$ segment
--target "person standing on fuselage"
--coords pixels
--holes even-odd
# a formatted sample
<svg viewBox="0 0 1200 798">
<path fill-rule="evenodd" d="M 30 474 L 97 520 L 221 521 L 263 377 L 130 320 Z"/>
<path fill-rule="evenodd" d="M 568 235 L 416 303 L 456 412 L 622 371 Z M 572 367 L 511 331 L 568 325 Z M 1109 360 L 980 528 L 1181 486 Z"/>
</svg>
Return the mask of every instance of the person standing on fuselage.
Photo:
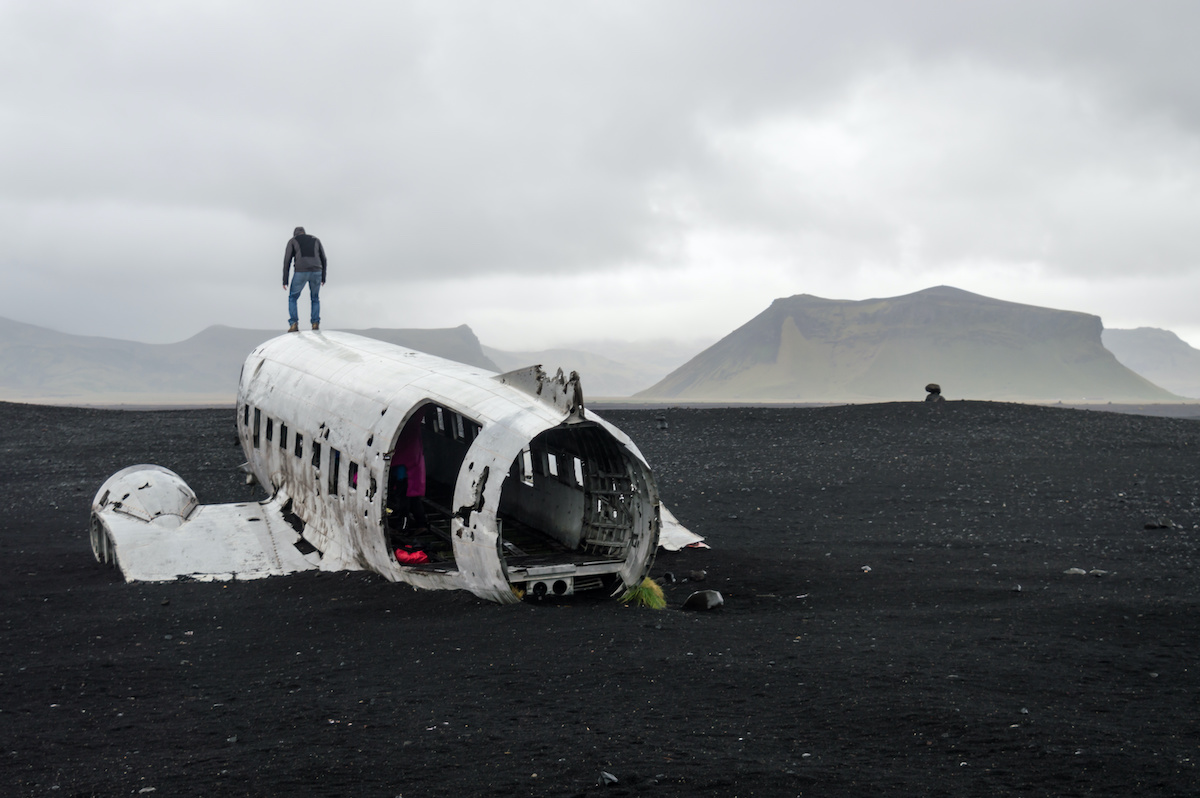
<svg viewBox="0 0 1200 798">
<path fill-rule="evenodd" d="M 327 260 L 320 239 L 305 233 L 304 227 L 295 227 L 293 238 L 288 241 L 283 264 L 283 288 L 289 289 L 289 272 L 294 260 L 295 270 L 290 284 L 289 297 L 289 332 L 298 332 L 298 299 L 306 284 L 309 289 L 311 308 L 310 319 L 313 330 L 319 330 L 320 314 L 319 290 L 326 282 Z"/>
</svg>

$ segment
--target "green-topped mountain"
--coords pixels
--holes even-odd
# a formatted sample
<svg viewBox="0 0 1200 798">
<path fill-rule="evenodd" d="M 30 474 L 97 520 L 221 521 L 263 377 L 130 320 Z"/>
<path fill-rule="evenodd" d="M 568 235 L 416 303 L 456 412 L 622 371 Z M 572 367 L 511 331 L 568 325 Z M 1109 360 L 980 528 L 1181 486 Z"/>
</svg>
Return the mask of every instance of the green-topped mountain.
<svg viewBox="0 0 1200 798">
<path fill-rule="evenodd" d="M 1101 343 L 1102 322 L 1096 315 L 1011 303 L 941 285 L 901 297 L 848 301 L 800 295 L 775 300 L 769 308 L 637 396 L 644 399 L 710 402 L 868 402 L 924 399 L 926 383 L 939 383 L 946 399 L 1022 401 L 1055 401 L 1170 402 L 1179 398 L 1124 367 Z"/>
</svg>

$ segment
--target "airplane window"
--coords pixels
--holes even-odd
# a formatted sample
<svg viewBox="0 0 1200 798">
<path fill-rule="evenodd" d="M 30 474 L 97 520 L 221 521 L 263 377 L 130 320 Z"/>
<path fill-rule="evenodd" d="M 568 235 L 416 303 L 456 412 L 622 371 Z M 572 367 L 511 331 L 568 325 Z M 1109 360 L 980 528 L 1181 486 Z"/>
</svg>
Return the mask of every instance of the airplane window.
<svg viewBox="0 0 1200 798">
<path fill-rule="evenodd" d="M 312 465 L 318 468 L 320 467 L 321 453 L 321 444 L 315 440 L 312 445 Z"/>
<path fill-rule="evenodd" d="M 529 450 L 523 450 L 520 455 L 521 459 L 521 465 L 522 479 L 523 483 L 529 486 L 533 486 L 534 482 L 533 475 L 533 464 L 532 455 Z"/>
<path fill-rule="evenodd" d="M 547 470 L 550 476 L 556 477 L 559 475 L 558 466 L 558 460 L 556 455 L 552 453 L 547 453 L 546 456 L 547 466 Z"/>
<path fill-rule="evenodd" d="M 294 450 L 294 454 L 297 458 L 301 458 L 303 455 L 303 434 L 297 433 L 295 437 Z"/>
<path fill-rule="evenodd" d="M 257 449 L 260 445 L 260 421 L 261 413 L 260 409 L 256 408 L 254 410 L 254 417 L 252 433 L 253 445 Z"/>
<path fill-rule="evenodd" d="M 340 452 L 331 447 L 330 452 L 329 481 L 329 491 L 330 495 L 336 495 L 338 492 L 338 484 L 340 465 Z"/>
<path fill-rule="evenodd" d="M 243 422 L 243 426 L 249 426 L 250 409 L 250 405 L 244 405 Z"/>
<path fill-rule="evenodd" d="M 280 422 L 280 433 L 279 442 L 280 448 L 286 451 L 287 447 L 287 431 L 288 431 L 286 423 Z"/>
<path fill-rule="evenodd" d="M 582 487 L 584 485 L 583 462 L 578 458 L 573 458 L 574 473 L 576 484 Z"/>
<path fill-rule="evenodd" d="M 358 465 L 351 461 L 348 466 L 348 488 L 351 490 L 357 490 L 358 474 Z"/>
<path fill-rule="evenodd" d="M 266 441 L 270 443 L 273 439 L 273 420 L 268 417 L 266 424 Z"/>
</svg>

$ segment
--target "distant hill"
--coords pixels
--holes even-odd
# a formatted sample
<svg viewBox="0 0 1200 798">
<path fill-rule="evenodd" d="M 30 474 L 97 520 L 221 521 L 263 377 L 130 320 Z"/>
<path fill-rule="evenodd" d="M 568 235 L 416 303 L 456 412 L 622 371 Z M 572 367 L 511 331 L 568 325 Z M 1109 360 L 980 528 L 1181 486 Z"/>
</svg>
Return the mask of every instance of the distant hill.
<svg viewBox="0 0 1200 798">
<path fill-rule="evenodd" d="M 940 383 L 945 397 L 1013 401 L 1099 401 L 1132 402 L 1178 401 L 1175 396 L 1126 368 L 1101 343 L 1101 320 L 1096 316 L 1001 301 L 942 286 L 899 297 L 858 301 L 832 300 L 804 294 L 774 301 L 769 308 L 640 394 L 638 398 L 660 400 L 770 402 L 864 402 L 924 399 L 926 383 Z"/>
<path fill-rule="evenodd" d="M 1141 327 L 1134 329 L 1105 329 L 1102 333 L 1102 342 L 1114 354 L 1119 362 L 1147 379 L 1180 396 L 1200 399 L 1200 352 L 1182 340 L 1174 333 L 1163 329 Z"/>
<path fill-rule="evenodd" d="M 0 318 L 0 400 L 72 404 L 234 404 L 241 365 L 251 350 L 280 332 L 213 326 L 182 342 L 170 344 L 149 344 L 105 338 L 72 335 Z M 484 353 L 471 329 L 465 325 L 456 328 L 433 330 L 367 329 L 352 332 L 494 371 L 500 370 Z"/>
<path fill-rule="evenodd" d="M 581 384 L 586 398 L 599 397 L 628 397 L 661 379 L 671 369 L 658 367 L 640 362 L 621 362 L 590 352 L 574 349 L 553 349 L 531 352 L 509 352 L 484 346 L 482 351 L 505 371 L 538 364 L 551 374 L 561 367 L 566 375 L 575 370 L 581 375 Z"/>
</svg>

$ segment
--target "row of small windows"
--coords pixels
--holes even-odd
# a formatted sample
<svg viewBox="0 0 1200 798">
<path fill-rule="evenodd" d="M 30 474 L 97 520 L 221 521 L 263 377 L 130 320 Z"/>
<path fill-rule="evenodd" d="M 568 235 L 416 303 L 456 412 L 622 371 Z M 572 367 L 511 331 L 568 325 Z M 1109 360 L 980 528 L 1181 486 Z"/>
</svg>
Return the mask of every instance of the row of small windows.
<svg viewBox="0 0 1200 798">
<path fill-rule="evenodd" d="M 429 419 L 432 423 L 433 431 L 447 438 L 470 445 L 478 435 L 482 427 L 477 423 L 454 411 L 435 405 L 433 414 Z"/>
<path fill-rule="evenodd" d="M 534 483 L 534 474 L 549 477 L 570 486 L 579 487 L 584 486 L 584 470 L 583 461 L 575 456 L 547 451 L 533 451 L 525 448 L 520 454 L 520 468 L 522 482 L 531 487 Z"/>
<path fill-rule="evenodd" d="M 268 444 L 272 444 L 274 437 L 274 419 L 267 416 L 264 427 L 261 409 L 246 405 L 243 410 L 243 426 L 251 426 L 251 411 L 253 415 L 251 435 L 254 448 L 261 448 L 264 440 Z M 340 466 L 341 454 L 339 450 L 329 447 L 328 492 L 332 495 L 338 494 L 340 487 Z M 352 461 L 348 463 L 347 478 L 348 488 L 355 492 L 358 488 L 359 465 Z M 311 446 L 311 464 L 315 469 L 321 466 L 322 446 L 319 441 L 313 440 Z M 285 422 L 279 421 L 278 447 L 285 452 L 288 451 L 288 428 Z M 304 438 L 303 434 L 295 432 L 292 450 L 295 459 L 302 459 L 304 455 L 303 444 Z M 372 501 L 378 488 L 374 476 L 370 476 L 367 498 Z"/>
</svg>

